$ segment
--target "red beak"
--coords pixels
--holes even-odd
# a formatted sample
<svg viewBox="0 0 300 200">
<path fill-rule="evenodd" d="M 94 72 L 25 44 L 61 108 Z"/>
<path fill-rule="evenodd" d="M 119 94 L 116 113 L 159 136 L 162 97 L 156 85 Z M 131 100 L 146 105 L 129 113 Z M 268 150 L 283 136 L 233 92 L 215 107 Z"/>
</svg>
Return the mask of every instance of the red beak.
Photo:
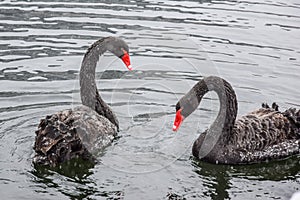
<svg viewBox="0 0 300 200">
<path fill-rule="evenodd" d="M 128 69 L 128 70 L 132 70 L 132 67 L 130 62 L 130 58 L 128 52 L 124 51 L 124 53 L 122 57 L 121 58 L 124 63 Z"/>
<path fill-rule="evenodd" d="M 176 115 L 173 127 L 173 131 L 177 131 L 179 128 L 184 118 L 181 114 L 182 109 L 179 109 L 176 113 Z"/>
</svg>

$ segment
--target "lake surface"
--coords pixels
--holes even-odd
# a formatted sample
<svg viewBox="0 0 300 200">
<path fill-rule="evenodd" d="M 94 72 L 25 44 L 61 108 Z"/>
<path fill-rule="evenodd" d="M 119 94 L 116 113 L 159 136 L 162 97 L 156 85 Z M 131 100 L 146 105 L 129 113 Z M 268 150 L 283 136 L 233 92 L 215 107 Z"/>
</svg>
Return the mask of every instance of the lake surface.
<svg viewBox="0 0 300 200">
<path fill-rule="evenodd" d="M 231 83 L 237 94 L 239 107 L 239 116 L 260 107 L 262 102 L 277 102 L 282 110 L 292 107 L 299 108 L 300 62 L 300 4 L 297 0 L 199 1 L 158 0 L 98 1 L 93 0 L 61 1 L 19 1 L 1 0 L 0 5 L 0 188 L 1 199 L 265 199 L 289 199 L 292 194 L 300 188 L 300 157 L 296 156 L 280 161 L 244 166 L 233 166 L 215 165 L 197 161 L 191 155 L 191 144 L 213 121 L 218 111 L 218 100 L 215 94 L 207 94 L 199 109 L 185 121 L 180 130 L 175 133 L 171 130 L 175 112 L 175 104 L 194 84 L 204 76 L 213 75 L 221 76 Z M 99 163 L 93 166 L 79 161 L 56 170 L 34 167 L 32 163 L 34 138 L 39 120 L 45 116 L 80 104 L 78 81 L 78 73 L 84 53 L 93 42 L 105 36 L 117 36 L 122 38 L 129 44 L 131 58 L 134 70 L 128 72 L 121 61 L 108 52 L 100 60 L 97 70 L 97 84 L 102 96 L 115 112 L 120 122 L 119 138 L 98 157 Z"/>
</svg>

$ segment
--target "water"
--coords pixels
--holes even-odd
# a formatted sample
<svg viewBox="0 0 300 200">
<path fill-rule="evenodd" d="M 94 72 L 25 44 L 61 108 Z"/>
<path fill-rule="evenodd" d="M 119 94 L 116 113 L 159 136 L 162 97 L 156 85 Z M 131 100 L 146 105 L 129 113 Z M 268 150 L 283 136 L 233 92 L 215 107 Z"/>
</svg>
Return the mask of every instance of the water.
<svg viewBox="0 0 300 200">
<path fill-rule="evenodd" d="M 275 162 L 246 166 L 230 166 L 214 165 L 194 160 L 191 154 L 191 145 L 198 135 L 208 127 L 214 119 L 218 110 L 218 101 L 215 94 L 208 94 L 201 106 L 182 126 L 179 132 L 175 133 L 171 131 L 175 110 L 174 106 L 178 99 L 203 76 L 212 75 L 222 76 L 232 84 L 237 93 L 239 106 L 239 116 L 259 107 L 262 102 L 277 102 L 282 110 L 292 106 L 299 108 L 299 87 L 300 4 L 296 0 L 228 1 L 158 1 L 154 0 L 110 1 L 19 1 L 1 0 L 0 5 L 0 156 L 0 193 L 2 199 L 173 199 L 177 198 L 196 199 L 288 199 L 299 187 L 300 177 L 299 156 Z M 103 97 L 112 107 L 120 122 L 119 138 L 99 156 L 99 163 L 94 166 L 79 161 L 55 170 L 33 167 L 31 160 L 33 156 L 34 132 L 41 118 L 56 111 L 79 105 L 78 74 L 81 61 L 87 47 L 99 38 L 110 35 L 122 37 L 129 45 L 134 71 L 128 72 L 120 61 L 108 53 L 101 58 L 97 71 L 97 83 Z"/>
</svg>

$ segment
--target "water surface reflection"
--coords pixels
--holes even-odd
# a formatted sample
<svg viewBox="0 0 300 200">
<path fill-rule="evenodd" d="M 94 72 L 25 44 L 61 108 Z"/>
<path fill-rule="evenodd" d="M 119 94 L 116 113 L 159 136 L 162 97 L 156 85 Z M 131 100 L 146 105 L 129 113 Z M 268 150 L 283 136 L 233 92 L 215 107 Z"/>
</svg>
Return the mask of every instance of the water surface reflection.
<svg viewBox="0 0 300 200">
<path fill-rule="evenodd" d="M 300 173 L 297 167 L 300 158 L 296 156 L 286 160 L 259 165 L 239 166 L 212 165 L 194 160 L 191 156 L 191 145 L 198 135 L 210 125 L 217 113 L 218 101 L 214 93 L 206 96 L 201 107 L 186 122 L 179 133 L 174 134 L 171 129 L 174 116 L 174 105 L 181 96 L 203 76 L 212 75 L 222 76 L 232 84 L 237 93 L 240 116 L 260 106 L 262 102 L 277 102 L 282 110 L 291 106 L 299 107 L 300 94 L 298 90 L 299 80 L 299 36 L 300 8 L 297 0 L 261 1 L 201 1 L 155 0 L 109 1 L 77 0 L 51 1 L 45 0 L 17 1 L 1 0 L 0 5 L 0 182 L 0 192 L 4 199 L 144 199 L 243 199 L 288 199 L 294 191 L 299 190 Z M 34 134 L 40 119 L 49 114 L 80 104 L 78 84 L 78 74 L 82 57 L 89 45 L 100 38 L 111 35 L 122 37 L 130 46 L 132 62 L 135 70 L 129 73 L 120 67 L 120 63 L 109 54 L 101 57 L 96 76 L 98 86 L 103 97 L 112 107 L 119 119 L 121 127 L 120 136 L 99 158 L 99 163 L 93 166 L 78 161 L 77 166 L 68 165 L 56 170 L 36 167 L 32 165 Z"/>
</svg>

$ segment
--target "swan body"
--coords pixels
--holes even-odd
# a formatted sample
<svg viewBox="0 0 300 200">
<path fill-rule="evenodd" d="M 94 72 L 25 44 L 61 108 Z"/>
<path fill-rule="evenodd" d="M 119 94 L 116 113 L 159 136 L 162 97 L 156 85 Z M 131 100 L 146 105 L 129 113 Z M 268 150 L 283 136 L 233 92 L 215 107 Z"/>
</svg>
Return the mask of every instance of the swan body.
<svg viewBox="0 0 300 200">
<path fill-rule="evenodd" d="M 100 55 L 109 50 L 115 55 L 121 58 L 129 70 L 131 70 L 130 60 L 128 54 L 129 50 L 127 45 L 122 39 L 112 37 L 103 38 L 95 42 L 87 51 L 84 57 L 80 71 L 80 92 L 83 105 L 70 109 L 57 112 L 41 120 L 36 133 L 34 148 L 35 154 L 33 161 L 36 164 L 44 165 L 54 167 L 61 163 L 77 157 L 92 161 L 94 160 L 93 154 L 109 145 L 116 136 L 119 129 L 119 124 L 117 118 L 111 109 L 102 99 L 98 91 L 95 80 L 95 69 Z"/>
<path fill-rule="evenodd" d="M 86 160 L 91 160 L 93 159 L 90 153 L 98 151 L 110 144 L 110 143 L 117 134 L 117 127 L 106 118 L 100 115 L 90 108 L 86 106 L 79 106 L 72 109 L 64 110 L 48 116 L 44 119 L 42 119 L 39 125 L 39 130 L 37 131 L 36 140 L 34 148 L 36 152 L 34 160 L 35 163 L 52 166 L 56 166 L 57 164 L 77 157 L 81 157 Z"/>
<path fill-rule="evenodd" d="M 296 154 L 300 154 L 300 110 L 295 108 L 291 108 L 283 112 L 278 111 L 278 107 L 274 102 L 271 108 L 266 104 L 263 104 L 262 108 L 249 113 L 236 120 L 237 110 L 237 102 L 235 92 L 229 83 L 223 79 L 215 76 L 211 76 L 205 78 L 197 83 L 185 96 L 180 99 L 176 106 L 176 116 L 173 128 L 174 131 L 177 131 L 183 120 L 191 114 L 199 105 L 203 96 L 210 91 L 215 91 L 218 95 L 220 103 L 220 109 L 218 115 L 212 125 L 203 133 L 197 138 L 193 145 L 192 151 L 194 156 L 202 160 L 213 163 L 234 164 L 256 163 L 271 160 L 284 158 Z"/>
</svg>

